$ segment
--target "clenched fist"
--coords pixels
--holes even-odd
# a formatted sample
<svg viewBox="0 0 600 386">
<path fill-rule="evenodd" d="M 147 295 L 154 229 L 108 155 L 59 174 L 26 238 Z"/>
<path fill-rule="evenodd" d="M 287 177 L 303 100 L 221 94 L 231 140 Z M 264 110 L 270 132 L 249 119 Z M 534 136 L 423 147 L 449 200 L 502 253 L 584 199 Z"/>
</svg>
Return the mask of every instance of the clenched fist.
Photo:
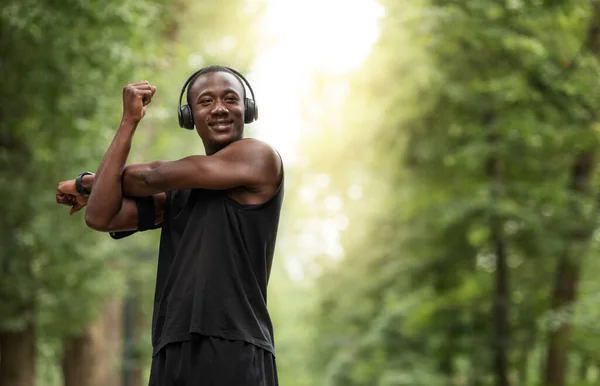
<svg viewBox="0 0 600 386">
<path fill-rule="evenodd" d="M 63 181 L 58 184 L 56 196 L 56 203 L 71 206 L 70 215 L 75 213 L 80 210 L 87 205 L 88 198 L 82 196 L 76 191 L 75 180 L 70 180 L 66 181 Z"/>
<path fill-rule="evenodd" d="M 150 85 L 148 81 L 140 81 L 142 82 L 133 83 L 128 85 L 123 88 L 123 120 L 138 123 L 144 117 L 147 105 L 150 103 L 153 96 L 156 91 L 156 87 Z"/>
</svg>

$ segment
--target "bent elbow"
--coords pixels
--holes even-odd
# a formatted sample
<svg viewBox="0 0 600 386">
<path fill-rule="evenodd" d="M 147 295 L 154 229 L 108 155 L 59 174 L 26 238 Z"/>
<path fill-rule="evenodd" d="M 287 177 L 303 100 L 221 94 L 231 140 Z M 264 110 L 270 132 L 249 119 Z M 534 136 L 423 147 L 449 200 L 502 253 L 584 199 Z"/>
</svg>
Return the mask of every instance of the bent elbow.
<svg viewBox="0 0 600 386">
<path fill-rule="evenodd" d="M 143 186 L 144 192 L 153 192 L 160 188 L 160 183 L 161 177 L 160 172 L 155 169 L 151 169 L 151 170 L 143 174 L 141 179 Z"/>
<path fill-rule="evenodd" d="M 124 196 L 134 197 L 150 195 L 148 193 L 157 182 L 158 178 L 156 170 L 155 170 L 159 164 L 158 162 L 153 162 L 143 169 L 133 169 L 132 171 L 125 173 L 125 176 L 122 188 Z"/>
<path fill-rule="evenodd" d="M 146 189 L 152 186 L 152 185 L 156 179 L 153 172 L 149 172 L 144 174 L 143 173 L 141 181 L 143 185 L 144 189 Z"/>
<path fill-rule="evenodd" d="M 150 165 L 149 169 L 142 175 L 144 184 L 148 187 L 150 187 L 158 182 L 161 173 L 160 168 L 165 162 L 163 161 L 152 161 Z"/>
<path fill-rule="evenodd" d="M 85 222 L 88 227 L 94 230 L 103 232 L 107 232 L 108 230 L 108 226 L 106 222 L 99 219 L 94 216 L 89 214 L 90 213 L 86 211 L 85 218 Z"/>
<path fill-rule="evenodd" d="M 156 190 L 157 189 L 160 191 L 162 183 L 160 182 L 164 181 L 165 173 L 168 171 L 164 169 L 169 162 L 160 160 L 151 162 L 148 170 L 143 175 L 143 181 L 147 188 Z"/>
</svg>

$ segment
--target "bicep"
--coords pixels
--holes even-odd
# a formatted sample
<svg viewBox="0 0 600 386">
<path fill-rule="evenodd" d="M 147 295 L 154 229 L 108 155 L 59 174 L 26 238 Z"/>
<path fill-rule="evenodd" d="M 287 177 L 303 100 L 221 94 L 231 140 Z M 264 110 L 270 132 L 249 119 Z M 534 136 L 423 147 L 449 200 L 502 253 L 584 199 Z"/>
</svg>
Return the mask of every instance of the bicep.
<svg viewBox="0 0 600 386">
<path fill-rule="evenodd" d="M 134 231 L 139 228 L 140 213 L 135 198 L 126 198 L 124 197 L 119 211 L 115 217 L 104 227 L 96 230 L 107 232 Z M 154 206 L 154 224 L 157 225 L 162 222 L 165 203 L 166 201 L 166 193 L 163 192 L 152 195 Z"/>
<path fill-rule="evenodd" d="M 175 161 L 163 162 L 151 171 L 147 177 L 147 182 L 153 191 L 166 191 L 197 188 L 215 190 L 224 190 L 245 187 L 251 189 L 271 184 L 278 179 L 280 164 L 278 155 L 269 147 L 264 144 L 253 142 L 255 143 L 235 143 L 223 149 L 219 152 L 211 156 L 191 156 Z"/>
</svg>

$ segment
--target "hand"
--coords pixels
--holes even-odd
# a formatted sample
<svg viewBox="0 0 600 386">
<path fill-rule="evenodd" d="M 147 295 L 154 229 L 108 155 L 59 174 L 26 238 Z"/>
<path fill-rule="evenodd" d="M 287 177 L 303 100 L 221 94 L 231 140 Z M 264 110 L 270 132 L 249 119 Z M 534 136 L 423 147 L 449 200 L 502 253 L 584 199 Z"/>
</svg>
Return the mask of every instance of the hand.
<svg viewBox="0 0 600 386">
<path fill-rule="evenodd" d="M 123 120 L 131 121 L 137 123 L 144 117 L 146 110 L 146 106 L 150 103 L 153 96 L 156 91 L 156 87 L 150 85 L 148 81 L 142 81 L 125 86 L 123 90 Z"/>
<path fill-rule="evenodd" d="M 88 198 L 83 196 L 78 193 L 76 189 L 75 180 L 61 181 L 58 185 L 56 196 L 56 203 L 71 206 L 70 215 L 72 215 L 87 205 Z"/>
</svg>

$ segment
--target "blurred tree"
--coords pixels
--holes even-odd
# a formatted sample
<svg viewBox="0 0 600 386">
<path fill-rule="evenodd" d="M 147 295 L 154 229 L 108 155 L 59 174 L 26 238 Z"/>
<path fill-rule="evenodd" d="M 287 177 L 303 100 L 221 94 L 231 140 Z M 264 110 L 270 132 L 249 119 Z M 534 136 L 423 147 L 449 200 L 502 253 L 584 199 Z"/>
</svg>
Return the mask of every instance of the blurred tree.
<svg viewBox="0 0 600 386">
<path fill-rule="evenodd" d="M 102 286 L 106 250 L 96 247 L 98 238 L 73 221 L 58 220 L 59 213 L 52 197 L 55 184 L 66 175 L 73 175 L 88 160 L 98 156 L 101 150 L 95 141 L 112 123 L 119 106 L 106 97 L 129 78 L 136 67 L 149 66 L 159 39 L 172 20 L 162 1 L 119 1 L 57 2 L 39 1 L 6 1 L 2 7 L 0 71 L 5 74 L 1 96 L 0 161 L 2 196 L 13 198 L 0 203 L 0 233 L 3 247 L 0 253 L 0 342 L 3 360 L 0 365 L 0 385 L 33 385 L 35 377 L 36 330 L 73 333 L 81 330 L 96 312 L 98 298 L 111 291 L 110 286 Z"/>
<path fill-rule="evenodd" d="M 3 3 L 0 22 L 0 71 L 5 74 L 1 96 L 0 151 L 0 192 L 6 199 L 0 203 L 0 339 L 0 386 L 30 386 L 36 381 L 36 355 L 40 357 L 41 372 L 37 377 L 45 385 L 59 384 L 62 377 L 66 385 L 114 384 L 114 373 L 121 365 L 117 356 L 103 356 L 101 362 L 94 362 L 99 350 L 118 351 L 122 317 L 122 298 L 127 290 L 127 281 L 153 288 L 154 269 L 140 269 L 138 255 L 156 251 L 157 232 L 119 243 L 86 228 L 80 215 L 69 219 L 64 207 L 57 207 L 53 197 L 57 181 L 73 177 L 81 171 L 95 169 L 114 132 L 121 109 L 120 88 L 132 80 L 146 78 L 159 85 L 160 92 L 148 116 L 147 131 L 139 135 L 139 146 L 133 158 L 170 158 L 182 157 L 181 150 L 191 148 L 185 136 L 175 140 L 165 126 L 176 128 L 175 107 L 180 85 L 192 71 L 209 62 L 226 63 L 243 70 L 252 56 L 254 33 L 247 30 L 259 11 L 259 2 L 248 4 L 241 0 L 230 0 L 222 2 L 169 2 L 162 0 L 126 1 L 65 1 L 59 3 L 47 0 L 8 0 Z M 143 289 L 141 302 L 152 305 L 152 291 Z M 63 362 L 62 376 L 55 371 Z M 161 125 L 161 131 L 152 128 Z"/>
<path fill-rule="evenodd" d="M 571 168 L 568 186 L 572 193 L 573 197 L 568 207 L 576 222 L 566 229 L 564 236 L 569 242 L 560 255 L 556 270 L 556 275 L 551 303 L 552 310 L 559 312 L 564 309 L 573 307 L 577 295 L 583 260 L 589 247 L 592 235 L 597 226 L 596 216 L 598 208 L 598 189 L 594 187 L 593 178 L 597 165 L 599 146 L 597 140 L 582 144 L 576 154 Z M 571 343 L 571 318 L 566 318 L 557 328 L 550 332 L 549 344 L 547 356 L 545 381 L 550 386 L 562 386 L 566 384 L 567 370 L 567 356 Z M 600 62 L 600 2 L 592 2 L 590 18 L 585 40 L 582 44 L 582 55 L 593 57 Z M 587 109 L 586 123 L 582 125 L 585 130 L 591 131 L 598 120 L 596 103 L 591 105 L 585 102 L 581 104 Z"/>
<path fill-rule="evenodd" d="M 320 202 L 333 194 L 344 198 L 344 210 L 350 222 L 342 237 L 344 257 L 339 263 L 326 259 L 316 290 L 320 300 L 314 315 L 319 352 L 313 366 L 329 385 L 463 385 L 592 384 L 591 364 L 598 360 L 568 335 L 575 318 L 578 271 L 592 266 L 585 257 L 593 250 L 597 191 L 595 154 L 599 144 L 595 128 L 600 64 L 592 43 L 597 39 L 596 2 L 580 1 L 465 1 L 387 1 L 380 39 L 367 63 L 354 75 L 343 115 L 322 118 L 328 130 L 307 139 L 307 161 L 301 186 L 311 186 L 311 175 L 325 173 L 331 183 L 313 201 Z M 363 198 L 354 202 L 345 191 L 360 185 Z M 329 217 L 319 208 L 303 216 Z M 567 362 L 582 363 L 582 370 L 567 366 Z M 327 93 L 330 82 L 319 92 Z"/>
</svg>

